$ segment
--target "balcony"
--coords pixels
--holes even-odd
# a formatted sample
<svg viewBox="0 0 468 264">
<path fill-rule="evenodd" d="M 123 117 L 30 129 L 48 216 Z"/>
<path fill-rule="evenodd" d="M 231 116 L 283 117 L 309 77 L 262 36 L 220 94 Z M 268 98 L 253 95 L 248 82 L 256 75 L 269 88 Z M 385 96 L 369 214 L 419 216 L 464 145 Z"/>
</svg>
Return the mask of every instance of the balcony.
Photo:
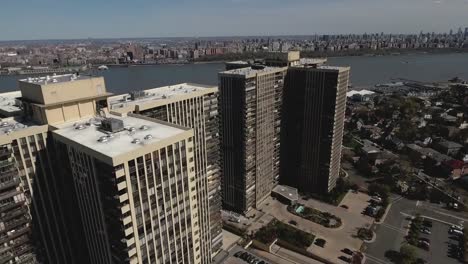
<svg viewBox="0 0 468 264">
<path fill-rule="evenodd" d="M 21 217 L 21 218 L 10 221 L 5 223 L 5 229 L 1 232 L 9 231 L 20 225 L 25 224 L 30 222 L 30 219 L 25 217 Z"/>
<path fill-rule="evenodd" d="M 18 201 L 15 203 L 10 203 L 1 207 L 0 208 L 0 213 L 3 212 L 7 211 L 13 208 L 21 206 L 24 204 L 25 200 L 21 200 L 23 201 Z"/>
<path fill-rule="evenodd" d="M 14 197 L 16 195 L 21 193 L 21 192 L 17 190 L 14 190 L 10 191 L 6 193 L 1 194 L 0 197 L 0 201 L 1 201 Z"/>
<path fill-rule="evenodd" d="M 15 159 L 12 157 L 9 158 L 5 160 L 0 161 L 0 168 L 3 167 L 10 165 L 15 163 Z"/>
<path fill-rule="evenodd" d="M 0 236 L 0 244 L 2 244 L 6 242 L 14 239 L 20 236 L 29 232 L 30 232 L 30 226 L 25 226 L 15 232 L 9 234 L 5 234 Z"/>
<path fill-rule="evenodd" d="M 27 208 L 25 207 L 19 207 L 19 208 L 9 211 L 6 213 L 2 213 L 0 216 L 0 220 L 4 222 L 8 221 L 16 217 L 23 215 L 27 213 Z"/>
</svg>

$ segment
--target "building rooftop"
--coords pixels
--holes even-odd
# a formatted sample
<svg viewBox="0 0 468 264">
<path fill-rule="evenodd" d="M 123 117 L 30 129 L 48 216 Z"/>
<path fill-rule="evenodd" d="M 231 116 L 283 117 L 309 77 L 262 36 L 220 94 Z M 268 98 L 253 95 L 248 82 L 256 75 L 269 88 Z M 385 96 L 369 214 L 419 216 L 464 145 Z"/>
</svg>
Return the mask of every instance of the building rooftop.
<svg viewBox="0 0 468 264">
<path fill-rule="evenodd" d="M 19 91 L 14 91 L 16 92 L 12 92 L 4 93 L 0 94 L 0 115 L 6 116 L 10 116 L 20 112 L 22 111 L 20 107 L 20 105 L 17 99 L 21 97 L 21 92 Z"/>
<path fill-rule="evenodd" d="M 27 128 L 31 126 L 34 126 L 35 124 L 31 122 L 26 122 L 20 119 L 9 117 L 11 118 L 8 118 L 0 119 L 0 137 L 3 135 L 9 135 L 16 132 Z"/>
<path fill-rule="evenodd" d="M 19 82 L 23 82 L 32 84 L 43 85 L 51 84 L 56 83 L 60 83 L 78 80 L 90 79 L 92 76 L 83 75 L 71 74 L 55 75 L 54 73 L 54 75 L 39 77 L 31 77 L 24 79 L 19 80 Z"/>
<path fill-rule="evenodd" d="M 102 157 L 111 158 L 115 158 L 121 155 L 133 152 L 147 145 L 153 144 L 185 132 L 190 129 L 185 129 L 181 127 L 167 123 L 154 121 L 154 120 L 141 117 L 131 116 L 119 116 L 110 114 L 105 118 L 99 117 L 83 120 L 76 122 L 58 125 L 53 133 L 64 139 L 72 144 L 74 143 L 97 154 Z M 112 132 L 102 129 L 102 121 L 107 118 L 111 118 L 111 120 L 124 123 L 121 128 Z"/>
<path fill-rule="evenodd" d="M 231 62 L 226 62 L 226 64 L 236 64 L 245 65 L 249 65 L 249 62 L 245 61 L 229 61 Z"/>
<path fill-rule="evenodd" d="M 278 194 L 282 196 L 291 201 L 297 201 L 299 197 L 297 189 L 289 186 L 283 185 L 278 185 L 271 191 Z"/>
<path fill-rule="evenodd" d="M 355 95 L 361 95 L 359 96 L 370 95 L 375 94 L 375 92 L 367 90 L 362 90 L 358 91 L 354 90 L 350 90 L 352 91 L 347 92 L 347 97 L 351 97 Z"/>
<path fill-rule="evenodd" d="M 448 149 L 457 148 L 461 148 L 464 146 L 460 144 L 459 143 L 447 140 L 443 140 L 437 143 L 438 145 Z"/>
<path fill-rule="evenodd" d="M 338 71 L 345 71 L 350 70 L 350 67 L 346 66 L 336 66 L 324 65 L 312 63 L 312 65 L 310 64 L 300 64 L 293 66 L 290 67 L 293 68 L 298 68 L 315 69 L 319 70 Z"/>
<path fill-rule="evenodd" d="M 300 64 L 316 64 L 318 65 L 323 64 L 327 62 L 327 58 L 301 58 L 300 60 Z"/>
<path fill-rule="evenodd" d="M 257 69 L 255 68 L 250 67 L 237 69 L 230 70 L 221 72 L 220 74 L 225 75 L 235 75 L 239 76 L 252 77 L 258 74 L 262 74 L 271 73 L 283 70 L 285 68 L 279 67 L 274 67 L 262 66 Z"/>
<path fill-rule="evenodd" d="M 165 100 L 177 97 L 177 96 L 188 95 L 195 93 L 212 92 L 216 89 L 216 86 L 209 86 L 197 84 L 184 83 L 180 84 L 168 86 L 149 89 L 141 91 L 137 91 L 125 94 L 109 97 L 108 100 L 109 106 L 111 110 L 115 110 L 121 108 L 133 105 L 146 103 L 153 102 L 160 100 Z"/>
</svg>

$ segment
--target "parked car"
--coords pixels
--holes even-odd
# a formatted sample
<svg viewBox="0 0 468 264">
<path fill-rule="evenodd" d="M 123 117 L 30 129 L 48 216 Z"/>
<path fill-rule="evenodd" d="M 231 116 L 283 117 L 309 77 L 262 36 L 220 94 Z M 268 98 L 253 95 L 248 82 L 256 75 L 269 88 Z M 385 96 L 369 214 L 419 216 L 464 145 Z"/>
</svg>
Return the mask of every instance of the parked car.
<svg viewBox="0 0 468 264">
<path fill-rule="evenodd" d="M 350 263 L 351 262 L 351 258 L 344 256 L 340 256 L 339 259 L 345 262 Z"/>
<path fill-rule="evenodd" d="M 317 239 L 316 239 L 314 243 L 316 244 L 314 245 L 316 245 L 323 248 L 325 246 L 326 242 L 326 240 L 319 238 Z"/>
<path fill-rule="evenodd" d="M 371 199 L 379 203 L 383 202 L 382 201 L 382 198 L 378 196 L 372 196 Z"/>
<path fill-rule="evenodd" d="M 450 234 L 453 234 L 461 236 L 463 235 L 463 231 L 461 231 L 458 229 L 452 229 L 452 227 L 449 231 Z"/>
<path fill-rule="evenodd" d="M 240 257 L 243 252 L 241 251 L 239 251 L 235 253 L 234 256 L 236 257 Z"/>
<path fill-rule="evenodd" d="M 350 208 L 346 205 L 342 205 L 339 207 L 345 208 L 343 209 L 348 209 Z"/>
<path fill-rule="evenodd" d="M 289 224 L 294 225 L 296 226 L 297 224 L 298 223 L 294 220 L 290 220 L 289 223 Z"/>
<path fill-rule="evenodd" d="M 355 252 L 350 249 L 346 248 L 345 248 L 341 251 L 345 253 L 346 254 L 351 255 L 355 254 L 353 253 Z"/>
<path fill-rule="evenodd" d="M 430 247 L 429 243 L 425 243 L 422 241 L 421 240 L 418 244 L 418 248 L 419 247 L 427 251 L 429 251 Z"/>
<path fill-rule="evenodd" d="M 420 230 L 422 233 L 430 235 L 431 233 L 431 231 L 427 228 L 421 228 L 421 230 Z"/>
<path fill-rule="evenodd" d="M 421 241 L 424 241 L 428 243 L 430 243 L 430 239 L 422 237 L 418 239 Z"/>
</svg>

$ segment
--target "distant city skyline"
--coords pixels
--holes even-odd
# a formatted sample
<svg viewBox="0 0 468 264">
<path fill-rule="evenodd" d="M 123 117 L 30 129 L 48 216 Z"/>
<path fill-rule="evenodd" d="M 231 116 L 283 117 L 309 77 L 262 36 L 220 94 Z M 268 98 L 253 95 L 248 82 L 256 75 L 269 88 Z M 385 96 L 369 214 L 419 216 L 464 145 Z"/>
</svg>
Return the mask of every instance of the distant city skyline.
<svg viewBox="0 0 468 264">
<path fill-rule="evenodd" d="M 184 37 L 251 36 L 287 35 L 340 34 L 354 33 L 358 34 L 375 32 L 396 33 L 441 32 L 457 31 L 459 27 L 465 28 L 468 0 L 383 0 L 379 1 L 365 0 L 293 0 L 289 1 L 271 0 L 202 0 L 196 1 L 180 0 L 172 1 L 166 0 L 151 2 L 146 0 L 101 2 L 84 0 L 77 4 L 71 1 L 45 0 L 39 2 L 22 0 L 4 2 L 0 11 L 0 41 L 13 40 L 62 39 L 102 38 Z"/>
</svg>

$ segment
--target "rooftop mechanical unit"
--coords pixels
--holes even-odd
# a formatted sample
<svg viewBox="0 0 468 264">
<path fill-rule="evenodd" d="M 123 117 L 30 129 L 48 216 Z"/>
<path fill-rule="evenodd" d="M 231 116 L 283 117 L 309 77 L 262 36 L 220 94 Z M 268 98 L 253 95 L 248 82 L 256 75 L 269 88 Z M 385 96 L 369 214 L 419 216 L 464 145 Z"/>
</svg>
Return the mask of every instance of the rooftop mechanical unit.
<svg viewBox="0 0 468 264">
<path fill-rule="evenodd" d="M 131 100 L 135 100 L 137 99 L 146 97 L 146 95 L 145 91 L 133 91 L 131 92 L 130 93 L 130 98 Z"/>
<path fill-rule="evenodd" d="M 114 118 L 107 118 L 103 120 L 102 119 L 101 128 L 102 130 L 114 133 L 117 132 L 124 130 L 124 124 L 122 120 Z"/>
</svg>

